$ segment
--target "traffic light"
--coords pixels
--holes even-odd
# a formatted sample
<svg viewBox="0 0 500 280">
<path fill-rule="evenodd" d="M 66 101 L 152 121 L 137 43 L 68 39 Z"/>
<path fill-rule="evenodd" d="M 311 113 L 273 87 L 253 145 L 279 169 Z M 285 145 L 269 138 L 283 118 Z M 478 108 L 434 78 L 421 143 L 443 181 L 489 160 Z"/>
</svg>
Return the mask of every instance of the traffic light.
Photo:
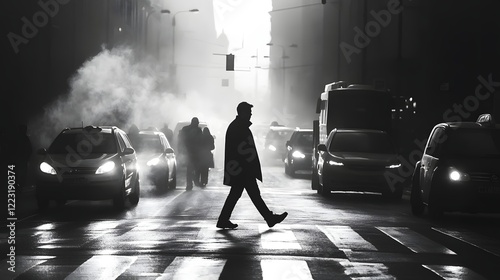
<svg viewBox="0 0 500 280">
<path fill-rule="evenodd" d="M 234 62 L 235 56 L 233 54 L 229 54 L 227 55 L 226 56 L 226 71 L 234 71 Z"/>
</svg>

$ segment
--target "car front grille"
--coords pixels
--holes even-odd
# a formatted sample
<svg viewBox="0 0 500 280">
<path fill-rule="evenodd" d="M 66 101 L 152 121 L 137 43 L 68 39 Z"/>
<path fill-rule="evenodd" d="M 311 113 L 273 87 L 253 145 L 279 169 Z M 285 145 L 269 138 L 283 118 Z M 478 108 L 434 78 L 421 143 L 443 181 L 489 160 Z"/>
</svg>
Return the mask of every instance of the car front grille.
<svg viewBox="0 0 500 280">
<path fill-rule="evenodd" d="M 62 171 L 64 175 L 82 175 L 95 174 L 95 173 L 97 169 L 94 167 L 76 167 L 72 168 L 67 168 L 63 170 L 60 170 L 61 173 Z"/>
</svg>

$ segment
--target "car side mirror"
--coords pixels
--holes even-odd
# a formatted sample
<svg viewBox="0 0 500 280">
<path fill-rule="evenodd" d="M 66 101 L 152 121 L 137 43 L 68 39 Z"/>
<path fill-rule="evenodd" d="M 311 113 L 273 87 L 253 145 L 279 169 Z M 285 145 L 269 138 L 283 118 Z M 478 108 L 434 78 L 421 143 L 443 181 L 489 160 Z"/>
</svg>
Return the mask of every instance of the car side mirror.
<svg viewBox="0 0 500 280">
<path fill-rule="evenodd" d="M 169 147 L 170 148 L 166 148 L 165 153 L 168 154 L 173 154 L 174 152 L 174 150 L 173 149 Z"/>
<path fill-rule="evenodd" d="M 132 148 L 128 147 L 124 149 L 123 154 L 126 155 L 130 155 L 135 153 L 135 150 Z"/>
<path fill-rule="evenodd" d="M 327 148 L 325 144 L 319 144 L 317 147 L 318 150 L 323 152 L 327 152 Z"/>
<path fill-rule="evenodd" d="M 288 141 L 290 140 L 286 141 L 285 145 L 288 146 L 290 146 L 290 141 Z"/>
<path fill-rule="evenodd" d="M 37 154 L 43 156 L 47 154 L 47 150 L 44 148 L 40 148 L 42 149 L 37 150 Z"/>
</svg>

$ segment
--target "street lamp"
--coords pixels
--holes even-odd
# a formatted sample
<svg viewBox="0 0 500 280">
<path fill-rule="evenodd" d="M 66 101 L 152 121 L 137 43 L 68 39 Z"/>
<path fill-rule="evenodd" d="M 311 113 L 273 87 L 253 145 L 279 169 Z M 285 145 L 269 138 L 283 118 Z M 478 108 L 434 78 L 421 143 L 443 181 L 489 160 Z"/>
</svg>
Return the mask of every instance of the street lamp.
<svg viewBox="0 0 500 280">
<path fill-rule="evenodd" d="M 271 46 L 276 46 L 281 48 L 282 52 L 281 59 L 282 57 L 282 85 L 284 105 L 286 105 L 287 100 L 286 89 L 286 70 L 285 59 L 290 57 L 286 56 L 285 46 L 284 45 L 276 44 L 270 42 L 266 45 L 273 47 Z M 299 46 L 298 45 L 294 43 L 289 45 L 288 46 L 288 47 L 292 48 L 296 48 Z"/>
<path fill-rule="evenodd" d="M 173 32 L 172 42 L 173 46 L 172 55 L 172 62 L 174 66 L 175 64 L 175 51 L 176 47 L 175 40 L 176 36 L 175 32 L 176 22 L 176 18 L 177 14 L 182 13 L 197 13 L 200 11 L 197 9 L 189 9 L 191 10 L 180 11 L 176 12 L 173 16 L 172 22 Z"/>
<path fill-rule="evenodd" d="M 147 43 L 148 31 L 149 17 L 154 13 L 158 11 L 159 10 L 154 9 L 153 10 L 147 13 L 145 27 L 145 38 L 144 42 L 145 50 L 147 50 Z M 170 14 L 170 10 L 166 9 L 162 9 L 158 12 L 160 12 L 160 14 Z"/>
</svg>

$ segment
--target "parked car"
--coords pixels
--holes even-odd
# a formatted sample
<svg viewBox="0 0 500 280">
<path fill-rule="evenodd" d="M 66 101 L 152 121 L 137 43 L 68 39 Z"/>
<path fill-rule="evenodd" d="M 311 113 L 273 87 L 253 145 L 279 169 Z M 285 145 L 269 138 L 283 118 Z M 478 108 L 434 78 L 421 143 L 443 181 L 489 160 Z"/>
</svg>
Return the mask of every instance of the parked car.
<svg viewBox="0 0 500 280">
<path fill-rule="evenodd" d="M 289 140 L 292 134 L 296 129 L 296 128 L 289 127 L 281 125 L 277 125 L 275 126 L 270 126 L 267 134 L 265 140 L 265 150 L 264 157 L 268 159 L 277 159 L 284 160 L 286 153 L 286 141 Z"/>
<path fill-rule="evenodd" d="M 439 216 L 448 211 L 471 212 L 500 212 L 500 125 L 494 123 L 490 114 L 480 115 L 477 122 L 451 122 L 437 124 L 432 130 L 429 137 L 421 160 L 416 164 L 412 179 L 411 200 L 411 208 L 414 215 L 422 215 L 426 208 L 431 216 Z"/>
<path fill-rule="evenodd" d="M 164 134 L 157 130 L 151 129 L 153 130 L 141 130 L 136 137 L 131 138 L 137 154 L 138 163 L 141 173 L 141 177 L 147 179 L 155 185 L 157 189 L 176 189 L 176 177 L 177 168 L 176 157 L 173 149 Z"/>
<path fill-rule="evenodd" d="M 125 132 L 115 126 L 87 126 L 80 128 L 66 128 L 57 136 L 47 150 L 43 149 L 38 152 L 41 158 L 36 177 L 36 196 L 40 210 L 47 209 L 51 200 L 55 200 L 60 205 L 64 205 L 67 200 L 99 200 L 112 199 L 115 207 L 119 209 L 124 209 L 127 199 L 134 206 L 138 204 L 140 195 L 140 185 L 136 154 Z"/>
<path fill-rule="evenodd" d="M 296 171 L 302 170 L 311 171 L 312 169 L 313 136 L 313 132 L 312 129 L 299 129 L 294 131 L 290 138 L 286 143 L 286 151 L 284 163 L 285 167 L 285 173 L 291 176 L 294 176 Z"/>
<path fill-rule="evenodd" d="M 318 193 L 328 195 L 332 191 L 356 191 L 382 193 L 386 198 L 401 199 L 403 191 L 403 183 L 399 184 L 394 184 L 393 180 L 387 179 L 398 175 L 400 172 L 401 164 L 398 159 L 399 158 L 390 136 L 384 131 L 363 129 L 333 129 L 330 133 L 325 144 L 318 144 L 319 155 L 317 170 L 318 170 L 319 186 Z"/>
</svg>

